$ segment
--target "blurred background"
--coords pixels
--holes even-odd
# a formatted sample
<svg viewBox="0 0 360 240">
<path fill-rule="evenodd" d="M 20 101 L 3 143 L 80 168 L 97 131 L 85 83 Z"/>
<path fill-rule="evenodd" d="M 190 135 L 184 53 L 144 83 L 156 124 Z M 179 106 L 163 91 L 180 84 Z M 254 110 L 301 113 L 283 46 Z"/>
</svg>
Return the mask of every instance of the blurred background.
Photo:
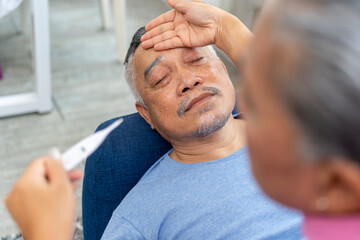
<svg viewBox="0 0 360 240">
<path fill-rule="evenodd" d="M 18 233 L 19 231 L 7 212 L 3 202 L 7 193 L 30 161 L 40 156 L 46 155 L 50 148 L 56 146 L 62 152 L 84 137 L 92 133 L 101 122 L 119 116 L 135 112 L 134 100 L 124 77 L 123 59 L 134 32 L 149 21 L 169 9 L 165 0 L 39 0 L 0 0 L 0 201 L 0 238 Z M 209 0 L 208 3 L 222 8 L 236 15 L 251 29 L 254 24 L 254 20 L 261 9 L 264 0 Z M 238 78 L 237 70 L 220 51 L 219 55 L 223 60 L 234 83 Z M 82 186 L 80 181 L 77 192 L 79 221 L 77 227 L 81 230 L 81 190 Z M 81 240 L 81 232 L 76 238 Z M 83 169 L 84 163 L 77 168 Z"/>
</svg>

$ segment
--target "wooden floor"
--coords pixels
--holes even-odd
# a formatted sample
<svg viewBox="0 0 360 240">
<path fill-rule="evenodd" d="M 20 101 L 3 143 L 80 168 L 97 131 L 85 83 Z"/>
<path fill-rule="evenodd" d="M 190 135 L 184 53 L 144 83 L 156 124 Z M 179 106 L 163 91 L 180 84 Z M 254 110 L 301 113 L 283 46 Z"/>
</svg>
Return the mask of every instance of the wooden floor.
<svg viewBox="0 0 360 240">
<path fill-rule="evenodd" d="M 115 36 L 112 30 L 102 32 L 99 11 L 98 1 L 94 0 L 50 0 L 51 59 L 52 63 L 52 84 L 54 108 L 51 113 L 43 115 L 31 114 L 0 119 L 0 237 L 7 234 L 17 232 L 18 230 L 5 209 L 3 201 L 7 193 L 26 166 L 32 159 L 45 155 L 51 147 L 56 146 L 63 151 L 80 139 L 93 132 L 101 122 L 114 117 L 135 112 L 134 100 L 124 78 L 124 67 L 117 62 L 117 57 Z M 8 16 L 0 20 L 0 60 L 5 78 L 0 81 L 0 95 L 4 95 L 34 90 L 34 78 L 32 70 L 29 34 L 17 34 L 15 24 L 19 25 L 20 17 L 18 13 L 14 12 L 11 18 Z M 168 9 L 163 1 L 149 0 L 127 1 L 128 27 L 128 41 L 136 30 L 150 20 Z M 78 210 L 81 214 L 81 183 L 77 192 L 78 200 Z"/>
</svg>

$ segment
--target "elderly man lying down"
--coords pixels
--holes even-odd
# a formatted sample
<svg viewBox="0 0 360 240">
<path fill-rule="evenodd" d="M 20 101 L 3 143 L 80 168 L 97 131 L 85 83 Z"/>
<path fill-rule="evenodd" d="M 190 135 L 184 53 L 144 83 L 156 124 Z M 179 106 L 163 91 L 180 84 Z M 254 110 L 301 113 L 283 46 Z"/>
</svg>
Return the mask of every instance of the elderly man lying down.
<svg viewBox="0 0 360 240">
<path fill-rule="evenodd" d="M 139 45 L 141 36 L 146 33 L 144 28 L 140 28 L 133 37 L 126 59 L 126 77 L 137 100 L 136 107 L 141 116 L 172 145 L 173 149 L 160 158 L 146 173 L 115 210 L 102 238 L 103 239 L 252 239 L 300 239 L 300 226 L 301 218 L 298 214 L 275 203 L 265 197 L 256 184 L 251 174 L 246 144 L 244 120 L 236 119 L 231 115 L 235 102 L 235 92 L 224 65 L 211 47 L 189 48 L 178 48 L 164 51 L 146 50 Z"/>
</svg>

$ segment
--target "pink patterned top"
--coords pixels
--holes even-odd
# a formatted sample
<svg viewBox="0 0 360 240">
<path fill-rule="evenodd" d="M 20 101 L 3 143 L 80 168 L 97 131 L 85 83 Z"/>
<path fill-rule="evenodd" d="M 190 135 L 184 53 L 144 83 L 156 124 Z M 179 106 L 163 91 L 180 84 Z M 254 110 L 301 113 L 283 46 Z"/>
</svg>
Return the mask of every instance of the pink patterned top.
<svg viewBox="0 0 360 240">
<path fill-rule="evenodd" d="M 355 215 L 351 215 L 339 217 L 333 217 L 305 214 L 303 226 L 303 233 L 307 240 L 360 240 L 360 214 Z"/>
</svg>

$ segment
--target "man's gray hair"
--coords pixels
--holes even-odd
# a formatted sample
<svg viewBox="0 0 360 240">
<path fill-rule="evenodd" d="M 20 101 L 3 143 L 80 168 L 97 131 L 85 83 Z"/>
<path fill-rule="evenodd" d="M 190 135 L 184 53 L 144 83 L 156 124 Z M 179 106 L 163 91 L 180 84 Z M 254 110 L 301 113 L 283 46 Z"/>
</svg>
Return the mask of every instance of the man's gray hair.
<svg viewBox="0 0 360 240">
<path fill-rule="evenodd" d="M 297 124 L 302 135 L 302 140 L 300 148 L 304 153 L 313 158 L 323 158 L 334 156 L 340 156 L 348 158 L 360 163 L 360 1 L 356 0 L 280 0 L 275 2 L 270 12 L 270 34 L 276 53 L 275 59 L 279 60 L 279 56 L 285 56 L 290 53 L 286 46 L 292 45 L 292 50 L 298 51 L 300 56 L 294 62 L 294 67 L 290 66 L 290 70 L 281 69 L 281 62 L 271 70 L 275 90 L 281 95 L 281 100 Z"/>
<path fill-rule="evenodd" d="M 141 43 L 141 38 L 146 32 L 145 27 L 140 27 L 136 32 L 133 37 L 126 55 L 124 65 L 125 63 L 125 77 L 136 100 L 139 103 L 146 107 L 146 106 L 136 86 L 136 84 L 137 72 L 133 63 L 133 57 L 136 50 L 139 46 Z M 211 53 L 217 56 L 216 52 L 213 46 L 209 45 L 208 47 Z"/>
</svg>

